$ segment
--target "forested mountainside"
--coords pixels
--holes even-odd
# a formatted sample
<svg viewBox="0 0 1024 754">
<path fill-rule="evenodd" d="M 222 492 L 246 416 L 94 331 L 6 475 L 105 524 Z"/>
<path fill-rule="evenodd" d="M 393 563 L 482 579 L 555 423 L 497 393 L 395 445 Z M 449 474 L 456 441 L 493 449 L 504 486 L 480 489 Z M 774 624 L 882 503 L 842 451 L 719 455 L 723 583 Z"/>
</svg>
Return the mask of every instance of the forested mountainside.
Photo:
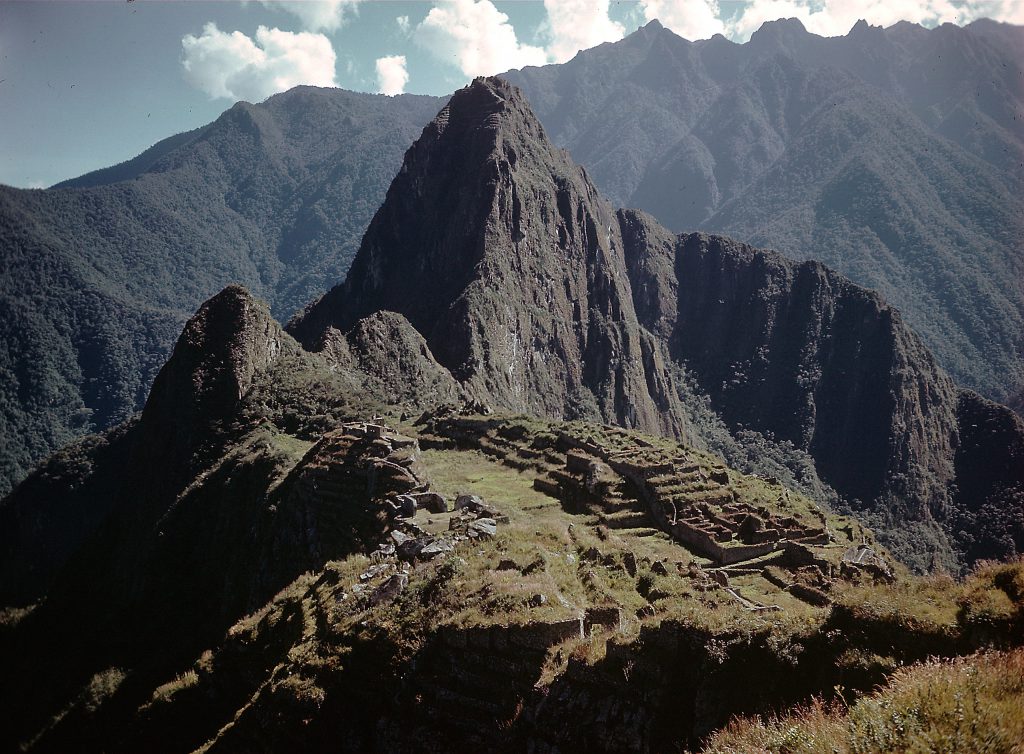
<svg viewBox="0 0 1024 754">
<path fill-rule="evenodd" d="M 0 495 L 42 458 L 78 435 L 114 425 L 141 408 L 157 370 L 168 355 L 181 325 L 198 304 L 229 283 L 241 282 L 268 299 L 278 317 L 285 318 L 342 276 L 406 149 L 443 101 L 436 98 L 409 95 L 393 98 L 301 86 L 257 105 L 238 103 L 211 125 L 167 139 L 133 160 L 42 191 L 0 187 L 0 313 L 0 443 Z"/>
<path fill-rule="evenodd" d="M 1021 28 L 982 20 L 962 28 L 947 24 L 931 30 L 903 22 L 884 30 L 859 22 L 845 37 L 819 38 L 793 19 L 767 23 L 742 46 L 720 37 L 691 43 L 653 22 L 620 42 L 583 51 L 567 64 L 508 72 L 508 79 L 523 89 L 555 143 L 567 147 L 613 204 L 644 209 L 673 231 L 714 231 L 800 259 L 816 259 L 883 296 L 900 311 L 956 381 L 1000 401 L 1018 400 L 1024 384 L 1024 194 L 1024 46 Z"/>
<path fill-rule="evenodd" d="M 423 376 L 447 374 L 403 319 L 371 315 L 322 355 L 307 353 L 273 321 L 266 306 L 235 285 L 216 295 L 187 323 L 138 420 L 63 450 L 2 504 L 0 645 L 3 747 L 28 751 L 359 751 L 597 751 L 736 750 L 735 736 L 757 737 L 761 719 L 785 711 L 798 716 L 788 740 L 814 741 L 800 712 L 812 699 L 829 700 L 828 736 L 896 740 L 951 736 L 970 750 L 996 741 L 1004 752 L 1020 737 L 1019 678 L 1024 572 L 1020 563 L 986 564 L 963 581 L 910 575 L 852 518 L 835 514 L 775 479 L 741 473 L 692 445 L 613 426 L 494 414 L 476 400 L 410 415 L 414 400 L 391 405 L 380 384 L 436 406 L 454 396 L 423 390 Z M 736 715 L 752 716 L 744 727 L 724 727 Z M 983 427 L 977 436 L 1004 440 Z M 921 690 L 906 700 L 911 679 Z"/>
<path fill-rule="evenodd" d="M 554 142 L 567 147 L 614 203 L 646 209 L 672 230 L 712 230 L 798 258 L 821 260 L 894 304 L 957 382 L 1020 409 L 1021 382 L 1021 280 L 1020 144 L 1018 27 L 979 21 L 964 29 L 900 24 L 884 31 L 859 24 L 847 37 L 820 39 L 792 23 L 768 24 L 743 46 L 719 38 L 691 44 L 652 24 L 618 43 L 586 51 L 568 64 L 508 74 L 523 87 Z M 342 277 L 404 151 L 442 102 L 440 98 L 405 96 L 392 98 L 302 87 L 257 105 L 239 103 L 211 125 L 167 139 L 133 160 L 39 192 L 0 188 L 0 246 L 3 250 L 0 416 L 0 490 L 9 489 L 33 464 L 73 437 L 113 425 L 139 408 L 179 326 L 198 303 L 228 282 L 241 282 L 266 298 L 282 320 Z"/>
</svg>

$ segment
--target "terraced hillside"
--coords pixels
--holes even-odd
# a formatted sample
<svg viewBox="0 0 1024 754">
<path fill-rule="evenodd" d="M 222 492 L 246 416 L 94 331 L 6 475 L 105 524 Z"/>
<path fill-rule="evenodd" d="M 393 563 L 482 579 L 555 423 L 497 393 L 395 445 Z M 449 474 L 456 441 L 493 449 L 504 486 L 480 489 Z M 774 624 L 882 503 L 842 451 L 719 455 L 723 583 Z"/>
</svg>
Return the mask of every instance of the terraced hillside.
<svg viewBox="0 0 1024 754">
<path fill-rule="evenodd" d="M 437 367 L 413 337 L 378 343 L 372 327 L 333 342 L 334 361 L 304 352 L 243 289 L 232 287 L 213 298 L 189 321 L 139 420 L 68 449 L 27 480 L 2 509 L 5 578 L 0 626 L 0 705 L 10 723 L 0 731 L 0 748 L 30 751 L 563 751 L 675 751 L 699 747 L 734 716 L 784 712 L 815 697 L 852 704 L 906 665 L 1019 645 L 1024 623 L 1024 567 L 1020 562 L 983 567 L 964 580 L 912 577 L 856 522 L 823 508 L 776 480 L 742 474 L 692 445 L 606 425 L 494 414 L 478 401 L 447 403 L 448 391 L 423 392 L 423 407 L 383 399 L 407 394 Z M 399 365 L 385 382 L 367 377 L 385 362 Z M 59 549 L 39 548 L 55 531 L 61 534 Z"/>
</svg>

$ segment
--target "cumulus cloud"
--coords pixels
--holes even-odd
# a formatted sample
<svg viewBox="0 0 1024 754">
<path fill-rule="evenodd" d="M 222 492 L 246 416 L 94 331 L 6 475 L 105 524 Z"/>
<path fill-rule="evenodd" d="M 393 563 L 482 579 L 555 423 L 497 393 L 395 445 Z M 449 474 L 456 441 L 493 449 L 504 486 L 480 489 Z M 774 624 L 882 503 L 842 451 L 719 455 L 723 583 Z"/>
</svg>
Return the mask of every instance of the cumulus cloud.
<svg viewBox="0 0 1024 754">
<path fill-rule="evenodd" d="M 315 32 L 322 31 L 334 32 L 344 25 L 350 15 L 355 13 L 360 0 L 262 0 L 262 4 L 268 7 L 275 8 L 289 12 L 298 18 L 306 30 Z"/>
<path fill-rule="evenodd" d="M 402 55 L 391 55 L 377 59 L 375 64 L 378 84 L 378 92 L 390 96 L 402 94 L 409 79 L 406 67 L 406 57 Z"/>
<path fill-rule="evenodd" d="M 798 18 L 809 31 L 824 36 L 846 35 L 858 20 L 863 19 L 873 25 L 886 27 L 903 20 L 931 27 L 945 22 L 962 23 L 985 16 L 1009 21 L 1016 7 L 1019 14 L 1024 17 L 1015 0 L 987 0 L 964 3 L 955 3 L 948 0 L 827 0 L 823 3 L 809 0 L 753 0 L 729 25 L 729 35 L 738 41 L 746 41 L 764 22 L 780 18 Z"/>
<path fill-rule="evenodd" d="M 1018 0 L 971 0 L 961 7 L 961 17 L 958 22 L 967 23 L 982 18 L 988 18 L 1002 22 L 1020 25 L 1024 24 L 1024 4 Z"/>
<path fill-rule="evenodd" d="M 182 62 L 187 81 L 213 98 L 242 99 L 257 101 L 300 84 L 336 87 L 335 74 L 336 55 L 330 42 L 324 35 L 306 32 L 298 33 L 260 26 L 253 39 L 239 31 L 228 33 L 220 31 L 214 22 L 206 23 L 200 36 L 189 34 L 182 38 L 183 56 Z"/>
<path fill-rule="evenodd" d="M 570 60 L 581 50 L 593 47 L 604 42 L 614 42 L 624 37 L 624 29 L 622 25 L 611 20 L 608 13 L 610 0 L 543 0 L 547 13 L 547 27 L 551 37 L 551 42 L 547 49 L 548 57 L 552 62 L 561 63 Z"/>
<path fill-rule="evenodd" d="M 689 40 L 706 39 L 717 33 L 726 33 L 725 25 L 719 16 L 720 10 L 716 0 L 640 0 L 646 21 L 657 19 L 667 28 Z"/>
<path fill-rule="evenodd" d="M 432 8 L 415 30 L 413 36 L 418 44 L 442 61 L 453 63 L 467 76 L 491 75 L 510 69 L 533 65 L 542 65 L 548 62 L 546 53 L 542 48 L 521 43 L 506 14 L 501 12 L 488 0 L 454 0 Z"/>
<path fill-rule="evenodd" d="M 408 15 L 397 16 L 395 20 L 400 32 L 404 35 L 408 35 L 411 30 L 410 20 Z"/>
</svg>

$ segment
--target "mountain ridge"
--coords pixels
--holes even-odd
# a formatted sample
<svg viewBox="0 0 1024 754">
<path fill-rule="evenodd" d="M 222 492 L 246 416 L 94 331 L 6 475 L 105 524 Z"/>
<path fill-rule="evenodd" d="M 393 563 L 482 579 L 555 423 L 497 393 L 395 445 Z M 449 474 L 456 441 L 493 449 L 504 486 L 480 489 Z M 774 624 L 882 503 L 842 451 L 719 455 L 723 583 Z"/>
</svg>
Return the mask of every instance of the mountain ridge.
<svg viewBox="0 0 1024 754">
<path fill-rule="evenodd" d="M 408 95 L 395 98 L 299 86 L 260 105 L 238 103 L 209 125 L 161 142 L 132 161 L 39 192 L 0 187 L 0 240 L 6 270 L 0 281 L 0 304 L 4 309 L 1 401 L 4 443 L 0 455 L 0 495 L 50 452 L 79 435 L 113 426 L 140 408 L 181 327 L 198 305 L 230 283 L 241 283 L 268 299 L 282 320 L 342 275 L 408 144 L 440 105 L 441 99 Z"/>
<path fill-rule="evenodd" d="M 687 42 L 661 26 L 645 28 L 619 43 L 583 52 L 568 64 L 508 72 L 509 80 L 524 90 L 555 143 L 569 149 L 616 205 L 643 208 L 676 232 L 698 230 L 724 234 L 801 259 L 817 258 L 864 286 L 882 291 L 899 309 L 957 381 L 997 399 L 1013 401 L 1023 380 L 1020 333 L 1024 331 L 1024 271 L 1020 268 L 1023 215 L 1016 197 L 1023 189 L 1019 165 L 1024 164 L 1024 105 L 1016 81 L 1024 67 L 1018 47 L 1005 41 L 1015 28 L 975 23 L 966 28 L 874 27 L 859 23 L 845 36 L 825 38 L 809 33 L 798 22 L 766 24 L 744 46 L 717 39 Z"/>
</svg>

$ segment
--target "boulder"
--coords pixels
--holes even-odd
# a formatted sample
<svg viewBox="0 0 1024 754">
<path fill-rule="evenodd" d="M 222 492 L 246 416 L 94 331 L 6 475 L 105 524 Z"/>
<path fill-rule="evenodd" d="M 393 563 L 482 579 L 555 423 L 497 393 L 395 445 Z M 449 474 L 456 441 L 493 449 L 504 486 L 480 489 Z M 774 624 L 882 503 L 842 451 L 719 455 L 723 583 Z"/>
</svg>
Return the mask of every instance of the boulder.
<svg viewBox="0 0 1024 754">
<path fill-rule="evenodd" d="M 400 515 L 409 518 L 415 516 L 417 509 L 417 501 L 413 496 L 404 494 L 396 496 L 396 501 L 400 509 Z"/>
<path fill-rule="evenodd" d="M 423 492 L 411 495 L 414 499 L 418 507 L 424 508 L 429 512 L 438 514 L 448 512 L 449 508 L 448 503 L 443 496 L 435 492 Z"/>
<path fill-rule="evenodd" d="M 430 560 L 438 556 L 451 552 L 453 548 L 452 542 L 446 539 L 438 539 L 421 548 L 417 556 L 421 560 Z"/>
<path fill-rule="evenodd" d="M 397 547 L 397 553 L 399 558 L 410 563 L 417 558 L 423 548 L 432 543 L 434 541 L 429 538 L 418 539 L 408 538 L 405 542 Z"/>
<path fill-rule="evenodd" d="M 457 497 L 454 506 L 454 510 L 459 511 L 464 509 L 473 512 L 478 512 L 485 507 L 483 500 L 476 495 L 470 494 L 462 494 Z"/>
<path fill-rule="evenodd" d="M 408 576 L 405 572 L 400 572 L 395 574 L 373 591 L 369 597 L 370 606 L 374 606 L 386 601 L 391 601 L 401 593 L 408 585 Z"/>
<path fill-rule="evenodd" d="M 487 518 L 481 518 L 469 523 L 469 532 L 475 532 L 477 536 L 488 538 L 496 535 L 496 523 L 493 519 Z"/>
<path fill-rule="evenodd" d="M 383 563 L 372 566 L 359 576 L 360 581 L 366 582 L 384 574 L 392 568 L 391 564 Z"/>
</svg>

